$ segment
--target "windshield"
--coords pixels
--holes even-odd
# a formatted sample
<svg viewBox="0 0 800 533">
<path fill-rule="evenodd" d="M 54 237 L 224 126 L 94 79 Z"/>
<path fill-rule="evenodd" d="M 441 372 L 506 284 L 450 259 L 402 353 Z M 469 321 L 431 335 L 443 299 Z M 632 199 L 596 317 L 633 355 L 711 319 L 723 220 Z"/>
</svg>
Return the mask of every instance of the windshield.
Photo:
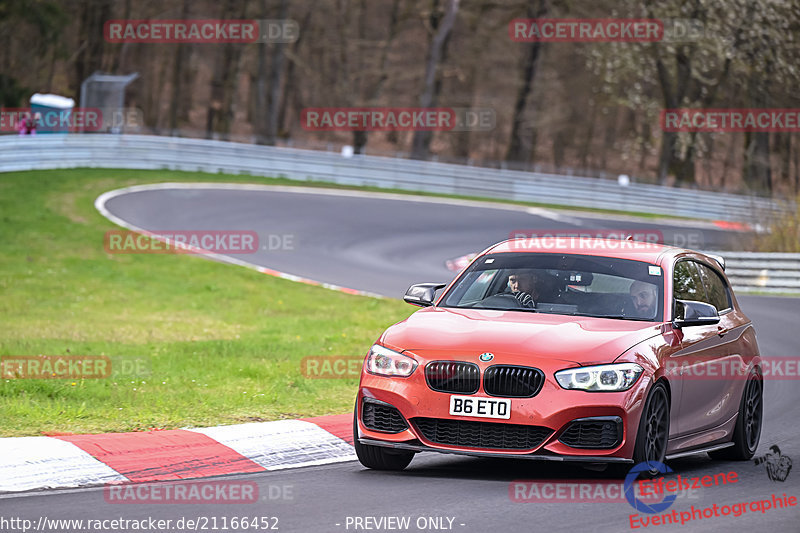
<svg viewBox="0 0 800 533">
<path fill-rule="evenodd" d="M 663 273 L 659 266 L 640 261 L 604 257 L 564 254 L 499 253 L 487 255 L 475 262 L 443 298 L 441 305 L 445 307 L 490 309 L 581 316 L 590 316 L 631 320 L 662 321 L 663 309 Z"/>
</svg>

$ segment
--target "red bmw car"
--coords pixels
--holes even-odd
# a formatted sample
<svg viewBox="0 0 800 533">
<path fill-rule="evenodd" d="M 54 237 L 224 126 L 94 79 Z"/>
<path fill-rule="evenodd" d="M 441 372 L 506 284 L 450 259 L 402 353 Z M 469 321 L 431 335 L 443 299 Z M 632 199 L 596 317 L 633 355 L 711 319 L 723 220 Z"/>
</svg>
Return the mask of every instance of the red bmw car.
<svg viewBox="0 0 800 533">
<path fill-rule="evenodd" d="M 396 470 L 405 468 L 416 453 L 423 451 L 545 460 L 654 464 L 688 454 L 709 452 L 712 457 L 743 460 L 753 457 L 761 434 L 763 377 L 754 327 L 739 306 L 724 272 L 724 260 L 689 250 L 631 241 L 557 238 L 510 240 L 494 245 L 477 256 L 449 285 L 429 283 L 410 286 L 404 300 L 424 308 L 386 330 L 369 350 L 362 371 L 354 416 L 354 444 L 360 462 L 368 468 Z"/>
</svg>

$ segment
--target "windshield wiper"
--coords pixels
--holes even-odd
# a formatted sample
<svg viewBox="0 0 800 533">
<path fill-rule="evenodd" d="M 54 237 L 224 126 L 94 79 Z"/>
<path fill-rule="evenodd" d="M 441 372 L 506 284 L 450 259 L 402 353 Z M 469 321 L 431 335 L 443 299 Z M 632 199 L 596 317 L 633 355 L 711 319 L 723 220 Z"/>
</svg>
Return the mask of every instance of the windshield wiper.
<svg viewBox="0 0 800 533">
<path fill-rule="evenodd" d="M 650 319 L 646 318 L 636 317 L 623 314 L 616 314 L 612 315 L 583 313 L 577 312 L 572 314 L 572 316 L 580 316 L 600 318 L 619 319 L 639 321 L 654 321 L 654 319 Z"/>
<path fill-rule="evenodd" d="M 536 308 L 518 308 L 516 307 L 510 308 L 483 307 L 474 306 L 474 305 L 472 306 L 468 306 L 464 307 L 458 306 L 455 308 L 468 309 L 478 309 L 491 310 L 514 311 L 539 312 Z"/>
</svg>

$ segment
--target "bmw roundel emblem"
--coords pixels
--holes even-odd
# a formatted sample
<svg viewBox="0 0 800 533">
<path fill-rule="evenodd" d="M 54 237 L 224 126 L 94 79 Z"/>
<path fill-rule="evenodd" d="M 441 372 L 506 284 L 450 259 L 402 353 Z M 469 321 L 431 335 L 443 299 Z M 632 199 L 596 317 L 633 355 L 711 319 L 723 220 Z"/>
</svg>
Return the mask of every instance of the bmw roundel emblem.
<svg viewBox="0 0 800 533">
<path fill-rule="evenodd" d="M 479 355 L 479 360 L 485 362 L 491 361 L 494 357 L 494 354 L 493 354 L 489 352 L 486 352 Z"/>
</svg>

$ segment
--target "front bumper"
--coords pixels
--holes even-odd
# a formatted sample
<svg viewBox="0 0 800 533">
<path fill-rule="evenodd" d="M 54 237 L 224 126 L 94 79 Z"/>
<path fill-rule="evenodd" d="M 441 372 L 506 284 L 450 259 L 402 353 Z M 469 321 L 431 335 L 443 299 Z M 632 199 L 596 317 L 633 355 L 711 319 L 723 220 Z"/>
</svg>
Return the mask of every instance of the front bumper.
<svg viewBox="0 0 800 533">
<path fill-rule="evenodd" d="M 449 415 L 450 393 L 431 391 L 426 382 L 422 370 L 427 361 L 420 361 L 419 369 L 407 378 L 392 378 L 363 373 L 357 399 L 358 433 L 357 437 L 361 443 L 419 452 L 424 451 L 479 456 L 507 457 L 559 461 L 617 462 L 631 463 L 636 433 L 650 379 L 644 374 L 630 390 L 616 393 L 605 393 L 565 390 L 558 386 L 552 374 L 563 366 L 544 367 L 536 364 L 545 374 L 545 382 L 540 392 L 532 398 L 511 398 L 511 416 L 506 420 Z M 548 435 L 534 446 L 524 449 L 501 447 L 466 446 L 427 439 L 414 419 L 479 422 L 485 428 L 495 429 L 485 424 L 510 424 L 516 426 L 537 426 L 548 430 Z M 573 422 L 582 419 L 598 417 L 602 420 L 616 420 L 621 427 L 620 436 L 615 445 L 600 448 L 569 446 L 560 440 Z M 405 421 L 408 427 L 396 432 L 376 431 L 367 427 L 362 419 L 364 399 L 394 406 Z M 489 397 L 481 386 L 475 397 Z M 482 376 L 486 365 L 481 365 Z"/>
</svg>

